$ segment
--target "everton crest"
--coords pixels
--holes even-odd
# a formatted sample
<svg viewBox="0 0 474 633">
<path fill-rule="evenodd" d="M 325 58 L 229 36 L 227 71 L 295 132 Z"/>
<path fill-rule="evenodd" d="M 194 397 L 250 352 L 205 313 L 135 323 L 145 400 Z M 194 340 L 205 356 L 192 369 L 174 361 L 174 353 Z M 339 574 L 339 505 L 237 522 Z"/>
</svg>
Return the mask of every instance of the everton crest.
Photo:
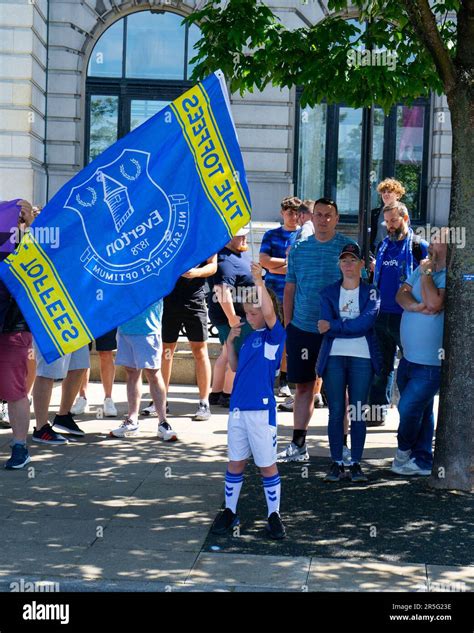
<svg viewBox="0 0 474 633">
<path fill-rule="evenodd" d="M 136 283 L 151 275 L 157 275 L 178 253 L 185 239 L 189 225 L 189 205 L 184 195 L 177 194 L 169 195 L 151 178 L 149 171 L 150 152 L 138 150 L 125 149 L 115 161 L 98 167 L 91 177 L 79 185 L 72 188 L 65 205 L 80 216 L 88 246 L 81 256 L 81 262 L 88 272 L 104 283 L 120 285 Z"/>
</svg>

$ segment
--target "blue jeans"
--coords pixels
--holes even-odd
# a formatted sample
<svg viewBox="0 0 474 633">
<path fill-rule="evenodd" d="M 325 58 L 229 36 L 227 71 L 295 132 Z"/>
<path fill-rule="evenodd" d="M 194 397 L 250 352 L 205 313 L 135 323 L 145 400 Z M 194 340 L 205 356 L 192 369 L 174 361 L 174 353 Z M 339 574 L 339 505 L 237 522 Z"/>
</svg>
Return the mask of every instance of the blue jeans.
<svg viewBox="0 0 474 633">
<path fill-rule="evenodd" d="M 328 402 L 329 412 L 328 434 L 332 461 L 342 461 L 342 457 L 344 434 L 343 423 L 346 407 L 346 389 L 348 390 L 349 404 L 353 413 L 351 417 L 351 457 L 354 462 L 361 462 L 366 436 L 366 425 L 363 406 L 366 405 L 373 376 L 372 364 L 370 359 L 346 356 L 329 356 L 326 368 L 322 377 Z"/>
<path fill-rule="evenodd" d="M 416 464 L 423 469 L 431 469 L 433 461 L 432 450 L 432 443 L 434 432 L 434 418 L 433 409 L 434 397 L 438 391 L 440 385 L 441 367 L 437 366 L 416 364 L 402 358 L 398 367 L 397 382 L 401 397 L 398 405 L 400 420 L 397 438 L 399 450 L 412 450 L 411 457 L 415 459 Z"/>
<path fill-rule="evenodd" d="M 400 330 L 401 314 L 383 313 L 379 313 L 375 325 L 375 330 L 379 347 L 382 355 L 382 366 L 380 374 L 375 376 L 371 388 L 369 401 L 371 405 L 390 405 L 391 401 L 394 376 L 394 369 L 397 347 L 401 349 Z"/>
</svg>

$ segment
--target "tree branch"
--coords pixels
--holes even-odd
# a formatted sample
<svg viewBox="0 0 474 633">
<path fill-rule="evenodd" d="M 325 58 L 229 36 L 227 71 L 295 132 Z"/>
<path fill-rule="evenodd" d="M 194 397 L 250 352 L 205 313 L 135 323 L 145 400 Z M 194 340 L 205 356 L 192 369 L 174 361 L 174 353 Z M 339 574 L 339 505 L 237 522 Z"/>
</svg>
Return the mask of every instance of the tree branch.
<svg viewBox="0 0 474 633">
<path fill-rule="evenodd" d="M 456 80 L 456 73 L 454 64 L 437 28 L 436 19 L 430 7 L 428 0 L 400 0 L 407 12 L 409 18 L 418 36 L 429 52 L 442 80 L 447 95 L 455 88 Z"/>
</svg>

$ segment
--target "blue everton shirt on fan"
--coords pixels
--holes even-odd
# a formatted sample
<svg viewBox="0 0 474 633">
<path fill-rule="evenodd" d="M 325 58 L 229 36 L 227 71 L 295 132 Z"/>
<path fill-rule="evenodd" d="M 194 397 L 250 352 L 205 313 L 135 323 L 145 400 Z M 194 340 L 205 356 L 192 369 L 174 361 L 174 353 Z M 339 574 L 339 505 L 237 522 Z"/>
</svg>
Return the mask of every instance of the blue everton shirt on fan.
<svg viewBox="0 0 474 633">
<path fill-rule="evenodd" d="M 291 231 L 286 230 L 283 225 L 275 229 L 271 229 L 266 232 L 263 237 L 260 249 L 260 253 L 264 253 L 272 257 L 286 259 L 288 247 L 292 244 L 292 240 L 298 231 Z M 280 302 L 282 302 L 285 283 L 285 274 L 276 274 L 267 270 L 265 277 L 265 285 L 274 291 Z"/>
<path fill-rule="evenodd" d="M 280 366 L 286 333 L 281 323 L 277 320 L 271 331 L 268 327 L 253 331 L 244 341 L 240 350 L 237 370 L 230 400 L 230 410 L 239 409 L 243 411 L 269 410 L 269 424 L 276 427 L 276 401 L 274 395 L 274 381 Z"/>
<path fill-rule="evenodd" d="M 381 303 L 380 312 L 389 313 L 400 314 L 404 311 L 394 299 L 402 282 L 400 280 L 399 266 L 402 262 L 398 261 L 404 256 L 402 252 L 404 243 L 404 240 L 394 242 L 390 242 L 384 254 L 379 283 L 379 287 L 381 299 Z"/>
</svg>

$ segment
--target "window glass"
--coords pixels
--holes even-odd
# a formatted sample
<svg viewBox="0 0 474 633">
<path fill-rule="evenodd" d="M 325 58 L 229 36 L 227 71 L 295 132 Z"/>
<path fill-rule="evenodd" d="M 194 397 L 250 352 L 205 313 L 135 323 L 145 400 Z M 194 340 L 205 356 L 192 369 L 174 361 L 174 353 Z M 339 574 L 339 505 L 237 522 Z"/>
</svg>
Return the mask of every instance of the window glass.
<svg viewBox="0 0 474 633">
<path fill-rule="evenodd" d="M 397 106 L 395 172 L 395 178 L 401 181 L 407 192 L 403 199 L 409 210 L 411 219 L 415 220 L 420 218 L 420 200 L 423 157 L 423 144 L 424 106 Z"/>
<path fill-rule="evenodd" d="M 306 107 L 300 111 L 299 140 L 298 183 L 298 194 L 301 199 L 317 199 L 323 196 L 324 192 L 325 164 L 326 140 L 327 104 L 322 104 L 312 108 Z"/>
<path fill-rule="evenodd" d="M 95 46 L 90 58 L 88 72 L 89 76 L 102 77 L 122 77 L 123 39 L 123 26 L 124 20 L 119 20 L 106 30 Z"/>
<path fill-rule="evenodd" d="M 373 144 L 372 147 L 372 164 L 370 177 L 371 187 L 371 197 L 369 207 L 371 209 L 381 206 L 381 198 L 377 191 L 377 186 L 382 179 L 383 181 L 383 161 L 384 139 L 384 128 L 386 118 L 382 109 L 375 106 L 374 111 Z"/>
<path fill-rule="evenodd" d="M 112 96 L 92 95 L 90 102 L 90 122 L 89 163 L 117 140 L 118 108 L 118 96 Z"/>
<path fill-rule="evenodd" d="M 336 200 L 340 214 L 357 214 L 359 206 L 360 176 L 361 143 L 362 123 L 362 109 L 356 109 L 345 107 L 339 107 L 339 133 L 337 167 L 337 187 Z"/>
<path fill-rule="evenodd" d="M 127 19 L 127 44 L 126 77 L 133 78 L 165 79 L 184 80 L 184 60 L 185 28 L 181 25 L 182 17 L 169 12 L 161 14 L 156 14 L 145 11 L 130 15 Z"/>
<path fill-rule="evenodd" d="M 143 100 L 131 100 L 131 112 L 130 131 L 132 131 L 162 109 L 168 105 L 171 101 Z"/>
<path fill-rule="evenodd" d="M 196 42 L 201 38 L 201 31 L 194 23 L 189 27 L 188 36 L 188 55 L 187 78 L 190 77 L 194 68 L 195 64 L 189 63 L 192 58 L 196 56 L 197 52 L 193 47 Z"/>
</svg>

